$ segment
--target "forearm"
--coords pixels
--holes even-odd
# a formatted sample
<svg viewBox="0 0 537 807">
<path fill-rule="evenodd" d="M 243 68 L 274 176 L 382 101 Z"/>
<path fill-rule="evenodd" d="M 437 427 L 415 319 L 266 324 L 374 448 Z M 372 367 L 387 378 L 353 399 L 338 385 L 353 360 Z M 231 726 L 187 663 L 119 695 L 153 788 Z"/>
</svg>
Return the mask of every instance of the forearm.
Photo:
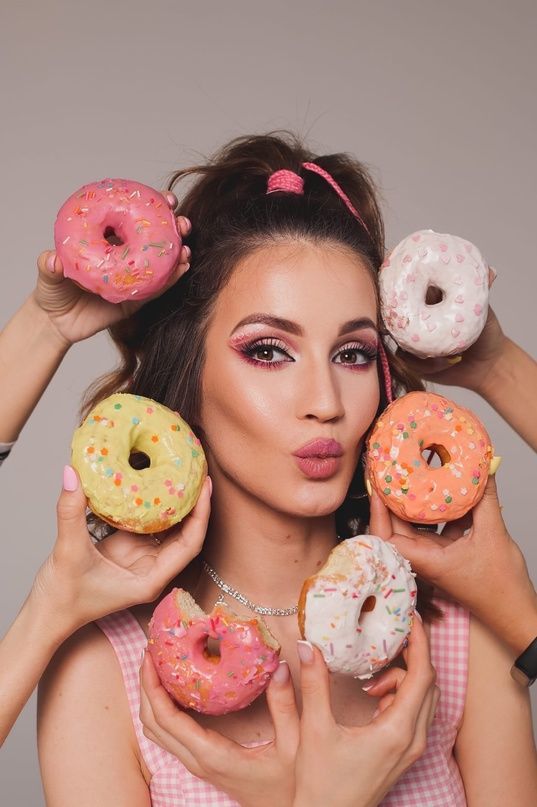
<svg viewBox="0 0 537 807">
<path fill-rule="evenodd" d="M 519 346 L 510 339 L 505 339 L 504 348 L 478 390 L 485 399 L 533 449 L 537 451 L 537 419 L 532 416 L 537 396 L 537 362 Z"/>
<path fill-rule="evenodd" d="M 30 595 L 5 636 L 0 642 L 0 746 L 1 746 L 22 709 L 35 688 L 54 653 L 71 632 L 70 626 L 61 624 L 46 616 L 45 612 Z"/>
<path fill-rule="evenodd" d="M 15 440 L 53 376 L 68 349 L 68 345 L 55 330 L 45 312 L 40 309 L 31 295 L 12 318 L 0 334 L 0 388 L 2 392 L 0 399 L 0 442 L 10 442 Z"/>
</svg>

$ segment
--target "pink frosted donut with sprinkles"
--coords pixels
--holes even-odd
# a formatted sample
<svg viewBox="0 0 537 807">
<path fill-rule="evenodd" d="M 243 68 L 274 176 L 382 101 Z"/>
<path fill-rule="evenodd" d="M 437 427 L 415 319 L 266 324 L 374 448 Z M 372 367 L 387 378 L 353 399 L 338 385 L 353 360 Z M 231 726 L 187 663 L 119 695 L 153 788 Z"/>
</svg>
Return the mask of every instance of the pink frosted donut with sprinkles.
<svg viewBox="0 0 537 807">
<path fill-rule="evenodd" d="M 137 533 L 153 533 L 167 529 L 182 520 L 196 504 L 207 472 L 206 458 L 200 442 L 187 423 L 175 412 L 151 399 L 139 395 L 116 393 L 97 404 L 74 433 L 71 448 L 71 463 L 78 473 L 90 508 L 102 519 L 113 526 Z"/>
<path fill-rule="evenodd" d="M 157 294 L 164 289 L 178 261 L 182 244 L 175 217 L 163 195 L 150 187 L 131 180 L 119 179 L 106 179 L 83 186 L 69 197 L 58 212 L 54 230 L 55 246 L 64 268 L 64 275 L 85 289 L 102 297 L 109 302 L 117 303 L 132 299 L 145 300 Z"/>
<path fill-rule="evenodd" d="M 306 580 L 302 589 L 299 602 L 299 626 L 302 637 L 319 647 L 330 671 L 350 675 L 356 678 L 369 678 L 388 664 L 402 650 L 411 628 L 417 594 L 414 575 L 408 562 L 393 545 L 373 535 L 361 535 L 341 541 L 332 551 L 326 563 L 319 572 Z"/>
<path fill-rule="evenodd" d="M 163 686 L 175 701 L 182 706 L 205 714 L 220 715 L 246 707 L 265 690 L 269 683 L 271 675 L 278 666 L 280 647 L 261 618 L 253 617 L 240 617 L 225 603 L 217 603 L 211 613 L 207 614 L 200 608 L 190 594 L 183 589 L 175 588 L 157 605 L 149 624 L 148 650 Z"/>
<path fill-rule="evenodd" d="M 435 524 L 460 518 L 470 510 L 482 497 L 489 473 L 496 471 L 499 458 L 494 458 L 490 437 L 481 422 L 471 411 L 436 393 L 415 391 L 402 396 L 389 405 L 377 421 L 368 440 L 366 459 L 367 463 L 366 478 L 390 510 L 405 520 L 425 524 Z M 442 465 L 436 468 L 428 463 L 436 456 Z"/>
<path fill-rule="evenodd" d="M 458 236 L 437 233 L 432 230 L 421 230 L 406 237 L 396 246 L 384 262 L 379 275 L 381 310 L 386 327 L 399 346 L 421 358 L 453 355 L 463 352 L 475 342 L 484 328 L 488 311 L 489 287 L 489 267 L 474 244 Z"/>
</svg>

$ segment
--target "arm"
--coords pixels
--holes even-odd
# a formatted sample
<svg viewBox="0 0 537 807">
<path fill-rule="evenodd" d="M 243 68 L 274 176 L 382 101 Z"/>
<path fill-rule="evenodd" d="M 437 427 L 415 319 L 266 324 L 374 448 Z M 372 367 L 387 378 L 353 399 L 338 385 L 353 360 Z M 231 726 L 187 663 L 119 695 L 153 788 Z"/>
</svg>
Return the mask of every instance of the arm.
<svg viewBox="0 0 537 807">
<path fill-rule="evenodd" d="M 532 732 L 529 692 L 510 678 L 509 670 L 514 658 L 513 653 L 501 643 L 476 619 L 472 617 L 470 625 L 469 668 L 466 702 L 462 724 L 455 745 L 455 755 L 461 771 L 469 807 L 503 807 L 508 804 L 520 807 L 533 807 L 537 790 L 537 759 Z"/>
<path fill-rule="evenodd" d="M 120 669 L 111 646 L 105 636 L 94 626 L 90 625 L 68 640 L 55 656 L 40 685 L 38 707 L 38 749 L 47 807 L 96 807 L 150 807 L 150 795 L 142 771 L 138 747 Z"/>
<path fill-rule="evenodd" d="M 129 301 L 119 304 L 112 304 L 82 289 L 70 279 L 64 278 L 61 262 L 53 251 L 45 251 L 38 258 L 38 280 L 33 292 L 0 333 L 0 429 L 0 443 L 10 443 L 16 439 L 71 345 L 85 339 L 134 313 L 143 304 Z M 189 267 L 190 248 L 183 244 L 179 262 L 162 293 L 173 285 Z M 189 233 L 191 226 L 189 220 L 181 216 L 177 219 L 178 229 L 183 238 Z M 169 203 L 173 208 L 177 202 L 173 194 L 169 194 Z"/>
<path fill-rule="evenodd" d="M 199 553 L 204 539 L 210 508 L 210 479 L 205 483 L 195 507 L 186 519 L 169 533 L 159 546 L 155 545 L 150 536 L 133 535 L 120 531 L 104 541 L 99 552 L 87 531 L 85 517 L 86 499 L 80 488 L 64 490 L 58 504 L 58 536 L 53 550 L 36 577 L 32 590 L 21 611 L 6 635 L 0 642 L 0 747 L 55 651 L 66 638 L 83 625 L 106 614 L 143 602 L 152 602 L 167 584 Z"/>
</svg>

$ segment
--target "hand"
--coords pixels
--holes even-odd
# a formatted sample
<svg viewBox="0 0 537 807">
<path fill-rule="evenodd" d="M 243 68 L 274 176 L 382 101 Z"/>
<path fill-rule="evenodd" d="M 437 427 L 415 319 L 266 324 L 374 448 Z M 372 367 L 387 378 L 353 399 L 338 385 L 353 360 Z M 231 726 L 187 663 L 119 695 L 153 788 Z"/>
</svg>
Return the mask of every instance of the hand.
<svg viewBox="0 0 537 807">
<path fill-rule="evenodd" d="M 355 727 L 339 725 L 334 719 L 330 705 L 329 676 L 320 652 L 314 647 L 310 652 L 312 662 L 301 664 L 301 685 L 303 700 L 300 740 L 296 763 L 296 795 L 293 807 L 375 807 L 400 777 L 425 751 L 428 731 L 433 719 L 439 695 L 435 682 L 435 672 L 430 661 L 427 638 L 419 616 L 414 621 L 407 648 L 402 652 L 408 669 L 392 668 L 381 674 L 367 692 L 369 696 L 380 698 L 375 716 L 368 725 Z"/>
<path fill-rule="evenodd" d="M 39 273 L 36 288 L 33 293 L 34 298 L 39 307 L 48 314 L 51 323 L 66 346 L 86 338 L 131 315 L 147 301 L 130 301 L 114 304 L 83 289 L 70 279 L 64 277 L 61 261 L 54 251 L 44 251 L 37 260 Z M 180 254 L 179 261 L 165 288 L 158 293 L 158 297 L 176 283 L 189 268 L 190 248 L 183 244 Z M 178 230 L 183 239 L 190 232 L 191 224 L 187 218 L 180 215 L 177 219 Z M 166 196 L 168 203 L 173 210 L 177 204 L 177 199 L 169 192 Z"/>
<path fill-rule="evenodd" d="M 75 490 L 63 490 L 58 501 L 58 536 L 52 552 L 37 574 L 30 597 L 40 608 L 50 612 L 51 627 L 61 626 L 66 636 L 83 625 L 105 615 L 139 603 L 152 602 L 169 582 L 200 552 L 205 536 L 210 510 L 211 480 L 206 479 L 195 507 L 182 523 L 166 532 L 161 544 L 155 544 L 150 536 L 130 534 L 121 530 L 104 540 L 102 552 L 95 546 L 87 529 L 85 514 L 87 502 L 74 469 L 69 469 L 67 479 L 77 486 Z"/>
<path fill-rule="evenodd" d="M 267 701 L 274 728 L 274 739 L 260 746 L 245 747 L 210 729 L 203 728 L 190 716 L 176 707 L 160 683 L 149 653 L 146 652 L 141 669 L 141 705 L 140 718 L 144 726 L 144 735 L 178 758 L 190 772 L 230 795 L 243 807 L 289 807 L 293 804 L 294 784 L 294 763 L 299 731 L 299 724 L 292 684 L 287 663 L 283 661 L 273 675 L 267 691 Z"/>
<path fill-rule="evenodd" d="M 394 544 L 409 561 L 416 572 L 428 581 L 446 592 L 470 610 L 502 639 L 521 652 L 534 636 L 537 619 L 537 597 L 522 553 L 507 531 L 498 502 L 495 476 L 490 476 L 482 499 L 465 518 L 447 524 L 441 536 L 419 532 L 389 511 L 374 490 L 371 499 L 370 532 Z M 522 617 L 531 618 L 533 612 L 533 623 L 524 626 Z"/>
</svg>

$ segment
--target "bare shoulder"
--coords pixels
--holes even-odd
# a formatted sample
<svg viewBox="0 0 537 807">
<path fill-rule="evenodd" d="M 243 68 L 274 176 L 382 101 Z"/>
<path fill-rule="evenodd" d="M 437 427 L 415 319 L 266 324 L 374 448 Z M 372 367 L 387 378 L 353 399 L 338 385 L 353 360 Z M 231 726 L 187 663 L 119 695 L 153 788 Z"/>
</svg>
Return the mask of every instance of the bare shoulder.
<svg viewBox="0 0 537 807">
<path fill-rule="evenodd" d="M 138 748 L 120 668 L 112 647 L 102 632 L 94 625 L 88 625 L 72 636 L 58 651 L 52 660 L 40 684 L 38 703 L 38 742 L 41 771 L 48 805 L 55 807 L 76 803 L 82 807 L 99 804 L 103 807 L 144 806 L 150 803 L 147 785 L 141 770 Z"/>
<path fill-rule="evenodd" d="M 510 671 L 513 661 L 513 652 L 475 618 L 471 616 L 470 625 L 467 693 L 463 719 L 455 745 L 455 753 L 463 778 L 469 807 L 493 807 L 510 803 L 522 807 L 533 805 L 537 786 L 537 763 L 533 733 L 529 692 L 511 678 Z"/>
</svg>

